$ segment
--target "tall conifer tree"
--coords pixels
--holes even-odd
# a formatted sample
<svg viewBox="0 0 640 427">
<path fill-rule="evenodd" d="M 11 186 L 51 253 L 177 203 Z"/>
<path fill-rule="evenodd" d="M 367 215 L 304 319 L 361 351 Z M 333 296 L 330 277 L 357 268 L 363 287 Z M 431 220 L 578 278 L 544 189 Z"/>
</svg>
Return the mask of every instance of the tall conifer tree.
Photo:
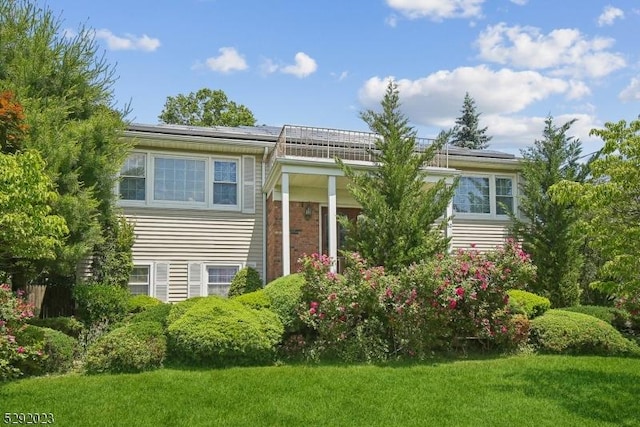
<svg viewBox="0 0 640 427">
<path fill-rule="evenodd" d="M 466 92 L 461 113 L 463 114 L 455 120 L 456 125 L 452 130 L 452 135 L 450 141 L 452 145 L 463 148 L 478 149 L 484 149 L 488 148 L 488 143 L 493 137 L 486 135 L 487 127 L 479 129 L 479 119 L 480 113 L 476 113 L 476 107 L 474 99 Z"/>
</svg>

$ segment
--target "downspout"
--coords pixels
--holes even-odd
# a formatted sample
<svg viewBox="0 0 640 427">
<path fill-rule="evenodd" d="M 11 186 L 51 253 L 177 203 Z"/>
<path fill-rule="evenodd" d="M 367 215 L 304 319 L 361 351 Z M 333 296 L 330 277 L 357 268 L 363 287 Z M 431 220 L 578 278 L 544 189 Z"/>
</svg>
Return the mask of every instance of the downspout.
<svg viewBox="0 0 640 427">
<path fill-rule="evenodd" d="M 262 274 L 263 280 L 266 285 L 267 275 L 266 277 L 267 249 L 267 219 L 266 192 L 262 189 L 262 208 L 263 212 L 262 239 Z M 266 160 L 268 156 L 268 147 L 264 147 L 264 151 L 262 159 L 261 170 L 262 179 L 261 182 L 263 189 L 266 177 Z"/>
</svg>

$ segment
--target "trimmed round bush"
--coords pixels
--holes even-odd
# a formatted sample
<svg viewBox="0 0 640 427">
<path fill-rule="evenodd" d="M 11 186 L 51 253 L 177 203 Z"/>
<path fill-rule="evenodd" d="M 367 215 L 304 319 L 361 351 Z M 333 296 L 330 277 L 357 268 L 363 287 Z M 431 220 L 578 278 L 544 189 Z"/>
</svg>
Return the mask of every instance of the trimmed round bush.
<svg viewBox="0 0 640 427">
<path fill-rule="evenodd" d="M 233 299 L 229 299 L 216 296 L 210 296 L 196 301 L 177 319 L 168 326 L 167 331 L 170 356 L 177 361 L 189 364 L 212 366 L 247 365 L 271 362 L 276 354 L 276 346 L 282 338 L 283 327 L 276 314 L 268 310 L 254 310 Z"/>
<path fill-rule="evenodd" d="M 136 313 L 144 311 L 152 307 L 162 304 L 162 301 L 156 298 L 146 295 L 134 295 L 129 298 L 128 303 L 128 313 Z"/>
<path fill-rule="evenodd" d="M 234 298 L 234 300 L 241 303 L 246 306 L 256 310 L 265 309 L 269 309 L 271 306 L 271 301 L 263 289 L 261 289 L 256 291 L 240 295 Z"/>
<path fill-rule="evenodd" d="M 583 305 L 581 306 L 576 306 L 561 308 L 563 310 L 581 313 L 593 316 L 606 322 L 617 328 L 619 330 L 625 329 L 627 323 L 629 319 L 629 314 L 623 310 L 613 307 L 609 307 L 589 305 Z"/>
<path fill-rule="evenodd" d="M 278 278 L 266 285 L 263 292 L 268 296 L 271 302 L 271 310 L 275 312 L 279 317 L 285 329 L 288 334 L 299 332 L 303 328 L 303 324 L 298 315 L 298 309 L 302 301 L 302 288 L 305 282 L 304 276 L 300 273 L 296 273 Z"/>
<path fill-rule="evenodd" d="M 78 338 L 84 329 L 84 325 L 74 317 L 52 317 L 43 319 L 33 318 L 28 320 L 27 323 L 36 326 L 48 328 L 59 331 L 74 338 Z"/>
<path fill-rule="evenodd" d="M 129 290 L 120 286 L 97 284 L 79 284 L 74 287 L 73 292 L 73 296 L 76 303 L 77 313 L 79 319 L 86 324 L 89 325 L 105 321 L 112 323 L 122 320 L 128 311 L 128 302 L 131 295 Z"/>
<path fill-rule="evenodd" d="M 20 333 L 16 340 L 22 345 L 33 345 L 40 346 L 46 357 L 39 361 L 25 361 L 24 365 L 20 366 L 21 371 L 28 375 L 41 375 L 49 373 L 61 373 L 69 371 L 72 368 L 77 341 L 76 339 L 60 331 L 48 328 L 32 325 L 28 325 Z"/>
<path fill-rule="evenodd" d="M 161 304 L 153 306 L 143 311 L 134 314 L 130 317 L 129 322 L 134 323 L 149 321 L 160 323 L 164 329 L 167 325 L 167 319 L 170 312 L 172 308 L 172 304 L 162 303 Z"/>
<path fill-rule="evenodd" d="M 619 331 L 604 321 L 589 315 L 557 309 L 553 309 L 531 321 L 531 341 L 541 352 L 550 353 L 573 354 L 616 355 L 640 355 L 640 347 L 635 343 L 623 337 Z"/>
<path fill-rule="evenodd" d="M 551 304 L 548 298 L 529 292 L 522 290 L 512 289 L 507 291 L 512 312 L 524 314 L 530 319 L 543 315 L 546 311 L 550 309 Z"/>
<path fill-rule="evenodd" d="M 247 293 L 253 292 L 262 288 L 263 287 L 263 283 L 258 271 L 254 267 L 247 266 L 239 271 L 233 278 L 229 289 L 228 296 L 231 297 L 238 296 Z"/>
<path fill-rule="evenodd" d="M 157 322 L 146 321 L 127 324 L 116 329 L 103 336 L 90 346 L 86 355 L 85 366 L 87 373 L 105 373 L 138 372 L 155 369 L 161 367 L 166 354 L 166 341 L 162 325 Z"/>
</svg>

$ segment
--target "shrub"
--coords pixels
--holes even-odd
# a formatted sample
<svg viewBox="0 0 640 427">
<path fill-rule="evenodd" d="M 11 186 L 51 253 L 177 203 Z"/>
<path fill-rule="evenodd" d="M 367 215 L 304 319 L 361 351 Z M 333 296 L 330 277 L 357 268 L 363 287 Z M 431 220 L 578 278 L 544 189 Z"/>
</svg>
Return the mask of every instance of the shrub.
<svg viewBox="0 0 640 427">
<path fill-rule="evenodd" d="M 246 306 L 256 310 L 265 309 L 269 309 L 271 306 L 271 302 L 269 298 L 265 292 L 261 289 L 256 291 L 240 295 L 233 299 L 241 303 Z"/>
<path fill-rule="evenodd" d="M 233 299 L 211 296 L 193 301 L 180 317 L 169 324 L 167 331 L 170 355 L 178 361 L 193 364 L 210 366 L 241 365 L 263 363 L 273 360 L 276 345 L 282 339 L 283 327 L 276 314 L 268 310 L 253 310 Z M 174 315 L 173 308 L 170 315 Z"/>
<path fill-rule="evenodd" d="M 106 320 L 113 323 L 123 319 L 128 310 L 128 301 L 131 295 L 128 289 L 117 286 L 97 284 L 79 284 L 74 287 L 73 292 L 73 296 L 75 300 L 79 319 L 88 325 L 105 321 Z"/>
<path fill-rule="evenodd" d="M 167 319 L 172 308 L 171 304 L 162 303 L 158 305 L 155 305 L 143 311 L 133 314 L 129 320 L 129 322 L 134 323 L 140 322 L 151 321 L 159 323 L 166 329 L 167 323 Z"/>
<path fill-rule="evenodd" d="M 543 314 L 550 309 L 550 302 L 548 298 L 526 291 L 517 289 L 512 289 L 507 292 L 510 299 L 510 307 L 513 312 L 521 312 L 526 315 L 529 319 L 532 319 Z"/>
<path fill-rule="evenodd" d="M 44 327 L 29 325 L 18 335 L 17 340 L 21 345 L 30 346 L 36 346 L 41 349 L 45 356 L 44 358 L 37 360 L 27 360 L 20 364 L 21 370 L 28 375 L 41 375 L 47 373 L 51 373 L 66 372 L 72 368 L 77 343 L 76 339 L 60 331 Z"/>
<path fill-rule="evenodd" d="M 169 313 L 166 319 L 166 325 L 168 326 L 174 322 L 182 316 L 185 312 L 199 301 L 206 297 L 193 297 L 188 299 L 172 305 L 170 309 Z"/>
<path fill-rule="evenodd" d="M 134 295 L 129 298 L 128 303 L 128 313 L 136 313 L 144 311 L 152 307 L 162 304 L 162 301 L 156 298 L 146 295 Z"/>
<path fill-rule="evenodd" d="M 19 291 L 15 294 L 11 291 L 11 287 L 6 284 L 0 284 L 0 382 L 18 377 L 23 374 L 19 366 L 29 363 L 38 363 L 43 357 L 41 346 L 19 344 L 16 338 L 27 326 L 25 322 L 33 316 L 33 307 L 25 301 L 23 292 Z"/>
<path fill-rule="evenodd" d="M 591 315 L 610 324 L 619 330 L 625 330 L 630 315 L 625 311 L 614 307 L 610 307 L 587 305 L 583 305 L 581 306 L 566 307 L 561 309 L 563 310 Z"/>
<path fill-rule="evenodd" d="M 79 321 L 73 317 L 54 317 L 41 319 L 33 318 L 28 320 L 29 324 L 36 326 L 48 328 L 62 332 L 67 335 L 78 339 L 84 328 L 84 325 Z"/>
<path fill-rule="evenodd" d="M 238 296 L 247 293 L 253 292 L 262 288 L 263 287 L 263 283 L 257 270 L 253 267 L 247 266 L 236 273 L 231 282 L 228 294 L 229 297 Z"/>
<path fill-rule="evenodd" d="M 161 367 L 166 354 L 166 339 L 164 335 L 162 326 L 156 322 L 147 321 L 127 324 L 116 329 L 103 336 L 90 346 L 87 353 L 85 367 L 88 373 L 102 373 L 137 372 L 155 369 Z"/>
<path fill-rule="evenodd" d="M 266 285 L 263 290 L 270 300 L 271 308 L 280 318 L 287 334 L 295 333 L 300 331 L 303 325 L 298 315 L 298 308 L 302 301 L 302 287 L 305 282 L 304 275 L 297 273 L 278 278 Z"/>
<path fill-rule="evenodd" d="M 604 321 L 589 315 L 563 310 L 554 309 L 548 311 L 542 316 L 536 318 L 531 321 L 531 341 L 541 352 L 554 353 L 608 355 L 640 355 L 640 349 L 637 344 L 625 338 L 612 326 Z"/>
</svg>

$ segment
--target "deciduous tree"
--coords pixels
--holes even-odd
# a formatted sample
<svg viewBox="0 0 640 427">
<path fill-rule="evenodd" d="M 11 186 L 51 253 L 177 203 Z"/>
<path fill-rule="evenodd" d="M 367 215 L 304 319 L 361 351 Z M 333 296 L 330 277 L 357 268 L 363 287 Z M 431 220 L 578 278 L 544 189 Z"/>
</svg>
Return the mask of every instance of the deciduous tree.
<svg viewBox="0 0 640 427">
<path fill-rule="evenodd" d="M 210 127 L 213 126 L 254 126 L 256 122 L 252 112 L 245 105 L 239 105 L 229 100 L 224 91 L 202 88 L 196 92 L 192 92 L 187 95 L 181 94 L 174 97 L 168 96 L 164 107 L 159 117 L 160 123 Z"/>
</svg>

